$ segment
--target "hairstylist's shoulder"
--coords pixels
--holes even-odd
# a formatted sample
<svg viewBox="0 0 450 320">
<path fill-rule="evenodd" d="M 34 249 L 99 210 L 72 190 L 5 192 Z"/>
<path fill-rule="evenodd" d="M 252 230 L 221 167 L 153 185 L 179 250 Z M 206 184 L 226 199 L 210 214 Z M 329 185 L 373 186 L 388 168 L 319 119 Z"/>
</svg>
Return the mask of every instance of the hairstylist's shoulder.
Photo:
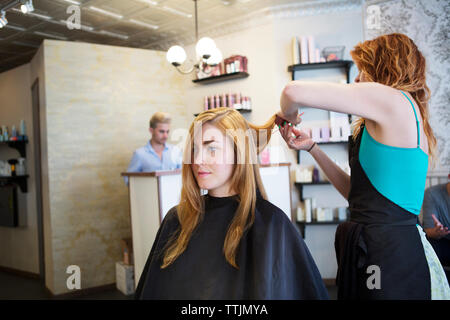
<svg viewBox="0 0 450 320">
<path fill-rule="evenodd" d="M 396 104 L 401 101 L 401 92 L 395 88 L 376 82 L 364 82 L 362 83 L 358 83 L 352 84 L 357 88 L 361 90 L 368 101 L 375 104 L 379 107 L 383 108 L 392 106 Z"/>
<path fill-rule="evenodd" d="M 371 114 L 368 118 L 380 124 L 389 124 L 394 121 L 396 122 L 405 116 L 405 111 L 408 106 L 405 102 L 408 102 L 400 90 L 377 82 L 365 82 L 363 83 L 359 83 L 353 84 L 355 90 L 360 91 L 359 97 L 367 102 L 366 107 L 368 107 L 367 112 Z"/>
</svg>

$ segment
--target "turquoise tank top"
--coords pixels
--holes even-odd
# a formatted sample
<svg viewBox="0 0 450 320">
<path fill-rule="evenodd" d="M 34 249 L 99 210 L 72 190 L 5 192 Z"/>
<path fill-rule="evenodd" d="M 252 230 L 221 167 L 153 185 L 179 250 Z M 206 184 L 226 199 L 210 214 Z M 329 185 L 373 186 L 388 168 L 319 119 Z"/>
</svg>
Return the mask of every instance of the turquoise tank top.
<svg viewBox="0 0 450 320">
<path fill-rule="evenodd" d="M 420 147 L 420 139 L 419 122 L 413 104 L 407 95 L 401 91 L 411 104 L 415 115 L 417 128 L 417 148 L 403 148 L 385 145 L 375 140 L 368 132 L 364 125 L 359 153 L 360 164 L 370 181 L 377 191 L 400 207 L 414 214 L 419 215 L 423 201 L 428 163 L 428 156 Z"/>
</svg>

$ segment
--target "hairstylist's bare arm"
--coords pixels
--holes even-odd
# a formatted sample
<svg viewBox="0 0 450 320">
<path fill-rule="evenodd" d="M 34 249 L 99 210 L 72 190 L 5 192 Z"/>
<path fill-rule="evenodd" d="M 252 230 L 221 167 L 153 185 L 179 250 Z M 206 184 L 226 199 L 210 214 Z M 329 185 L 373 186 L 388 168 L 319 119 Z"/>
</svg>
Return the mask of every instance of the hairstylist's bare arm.
<svg viewBox="0 0 450 320">
<path fill-rule="evenodd" d="M 284 88 L 280 99 L 281 111 L 280 116 L 294 124 L 299 124 L 298 113 L 298 108 L 305 106 L 355 115 L 369 119 L 381 124 L 388 125 L 395 122 L 400 116 L 401 112 L 397 106 L 402 103 L 404 98 L 398 90 L 375 82 L 369 82 L 349 84 L 343 84 L 324 82 L 292 81 Z"/>
<path fill-rule="evenodd" d="M 348 196 L 350 189 L 350 176 L 338 166 L 321 150 L 317 144 L 314 145 L 313 140 L 303 131 L 299 130 L 288 124 L 286 124 L 280 128 L 280 132 L 283 138 L 291 149 L 300 150 L 308 150 L 330 181 L 346 200 Z"/>
</svg>

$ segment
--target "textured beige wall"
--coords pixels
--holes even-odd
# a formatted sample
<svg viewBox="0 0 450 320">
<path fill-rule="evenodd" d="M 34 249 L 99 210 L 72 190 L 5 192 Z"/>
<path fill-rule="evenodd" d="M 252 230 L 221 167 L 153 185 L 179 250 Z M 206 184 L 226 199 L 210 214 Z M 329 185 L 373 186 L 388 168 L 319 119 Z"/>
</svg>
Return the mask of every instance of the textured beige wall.
<svg viewBox="0 0 450 320">
<path fill-rule="evenodd" d="M 0 227 L 0 266 L 37 274 L 39 273 L 38 243 L 36 209 L 36 197 L 34 167 L 34 154 L 31 142 L 26 145 L 26 160 L 27 172 L 30 176 L 27 181 L 28 185 L 28 192 L 23 194 L 19 188 L 18 195 L 19 217 L 19 226 L 15 228 L 4 227 Z M 20 119 L 24 119 L 27 127 L 27 133 L 30 142 L 33 141 L 33 137 L 31 97 L 30 64 L 26 64 L 0 74 L 0 125 L 7 125 L 10 134 L 13 124 L 19 130 Z M 4 146 L 0 146 L 0 159 L 3 160 L 20 157 L 18 151 Z"/>
<path fill-rule="evenodd" d="M 78 265 L 81 269 L 81 289 L 115 283 L 115 262 L 121 259 L 121 246 L 120 239 L 131 235 L 128 201 L 128 192 L 119 174 L 126 170 L 133 151 L 148 142 L 148 118 L 158 110 L 169 112 L 173 115 L 173 129 L 187 127 L 192 117 L 186 113 L 182 77 L 166 61 L 164 52 L 81 43 L 46 40 L 44 44 L 46 100 L 46 123 L 48 158 L 48 179 L 49 185 L 51 237 L 52 259 L 51 263 L 53 267 L 52 279 L 47 279 L 47 286 L 55 294 L 66 293 L 67 265 Z"/>
</svg>

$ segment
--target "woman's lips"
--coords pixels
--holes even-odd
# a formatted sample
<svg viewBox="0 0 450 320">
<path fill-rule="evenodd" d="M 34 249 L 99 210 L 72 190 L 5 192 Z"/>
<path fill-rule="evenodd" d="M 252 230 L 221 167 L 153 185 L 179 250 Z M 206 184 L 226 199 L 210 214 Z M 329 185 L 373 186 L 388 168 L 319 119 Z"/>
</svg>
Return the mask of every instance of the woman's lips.
<svg viewBox="0 0 450 320">
<path fill-rule="evenodd" d="M 208 172 L 199 171 L 198 173 L 198 177 L 202 177 L 203 178 L 211 174 L 212 173 Z"/>
</svg>

